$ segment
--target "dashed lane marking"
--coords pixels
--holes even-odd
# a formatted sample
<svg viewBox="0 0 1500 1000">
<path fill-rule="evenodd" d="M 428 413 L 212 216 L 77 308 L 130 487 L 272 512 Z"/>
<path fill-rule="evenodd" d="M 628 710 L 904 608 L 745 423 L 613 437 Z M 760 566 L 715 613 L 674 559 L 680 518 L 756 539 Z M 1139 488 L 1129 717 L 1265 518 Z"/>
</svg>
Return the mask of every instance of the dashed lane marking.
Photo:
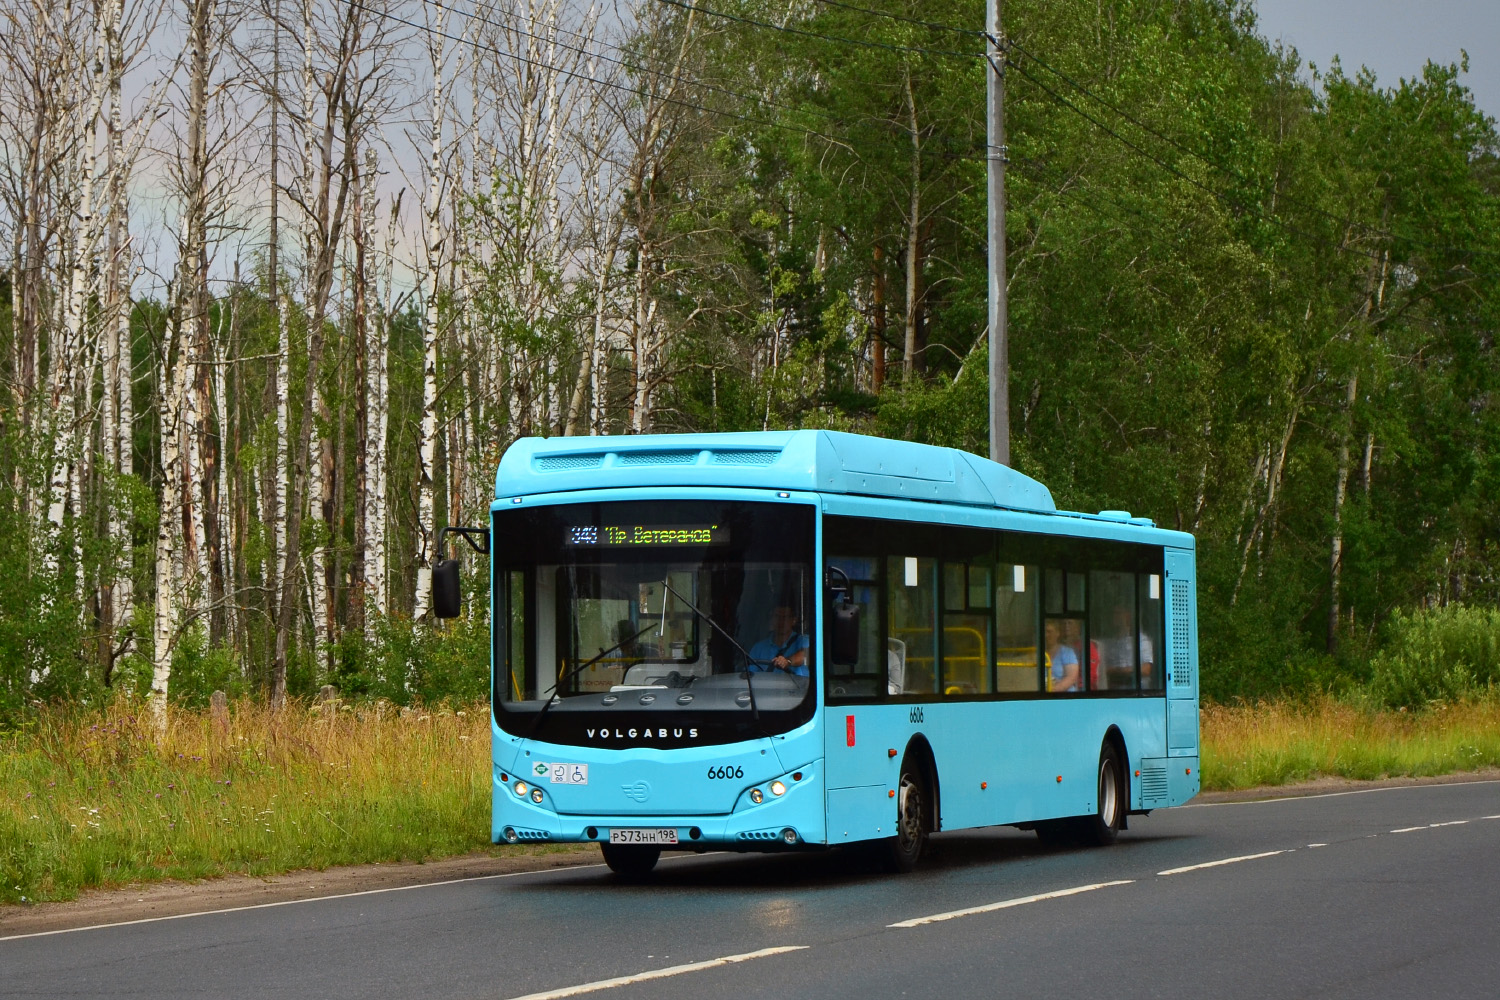
<svg viewBox="0 0 1500 1000">
<path fill-rule="evenodd" d="M 1424 831 L 1431 828 L 1427 825 L 1423 825 L 1419 826 L 1415 826 L 1390 830 L 1391 834 L 1398 834 L 1419 831 Z"/>
<path fill-rule="evenodd" d="M 806 949 L 809 946 L 781 946 L 762 949 L 757 951 L 675 966 L 646 972 L 525 995 L 513 1000 L 555 1000 L 601 990 L 700 971 Z"/>
<path fill-rule="evenodd" d="M 1268 857 L 1291 852 L 1287 850 L 1276 850 L 1266 852 L 1223 859 L 1187 866 L 1165 870 L 1157 873 L 1158 876 L 1169 876 L 1204 869 Z"/>
<path fill-rule="evenodd" d="M 1108 882 L 1092 884 L 1023 897 L 916 918 L 887 925 L 890 928 L 912 928 L 924 925 L 981 913 L 991 912 L 1046 900 L 1074 895 L 1113 886 L 1130 884 L 1135 880 L 1117 880 Z"/>
</svg>

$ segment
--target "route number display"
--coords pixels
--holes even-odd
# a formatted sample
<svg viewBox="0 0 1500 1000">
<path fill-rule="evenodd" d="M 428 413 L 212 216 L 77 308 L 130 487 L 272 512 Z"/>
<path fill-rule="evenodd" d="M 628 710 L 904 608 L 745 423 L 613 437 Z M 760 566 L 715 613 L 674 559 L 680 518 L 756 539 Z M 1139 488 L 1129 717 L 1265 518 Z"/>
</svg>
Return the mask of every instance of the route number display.
<svg viewBox="0 0 1500 1000">
<path fill-rule="evenodd" d="M 646 546 L 687 546 L 724 545 L 730 542 L 730 528 L 718 525 L 690 524 L 692 525 L 575 525 L 567 528 L 564 540 L 564 546 L 575 548 L 612 548 Z"/>
</svg>

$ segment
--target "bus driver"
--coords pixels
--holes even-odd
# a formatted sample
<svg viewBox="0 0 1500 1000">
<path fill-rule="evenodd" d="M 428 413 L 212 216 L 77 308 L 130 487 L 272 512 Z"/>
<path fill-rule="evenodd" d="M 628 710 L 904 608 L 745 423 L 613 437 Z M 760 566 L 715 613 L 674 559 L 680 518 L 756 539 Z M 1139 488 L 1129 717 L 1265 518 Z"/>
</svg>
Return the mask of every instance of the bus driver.
<svg viewBox="0 0 1500 1000">
<path fill-rule="evenodd" d="M 799 676 L 809 676 L 807 661 L 810 642 L 808 635 L 795 631 L 796 617 L 789 604 L 782 602 L 775 607 L 771 617 L 769 634 L 754 644 L 749 651 L 750 662 L 746 668 L 751 671 L 783 670 Z"/>
</svg>

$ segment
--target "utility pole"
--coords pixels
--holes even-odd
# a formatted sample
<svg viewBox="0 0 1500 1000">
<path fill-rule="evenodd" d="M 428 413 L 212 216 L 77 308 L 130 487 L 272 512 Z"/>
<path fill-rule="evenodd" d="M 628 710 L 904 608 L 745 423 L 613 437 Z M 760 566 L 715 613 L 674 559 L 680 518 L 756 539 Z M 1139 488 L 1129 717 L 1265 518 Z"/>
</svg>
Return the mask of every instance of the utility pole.
<svg viewBox="0 0 1500 1000">
<path fill-rule="evenodd" d="M 1005 243 L 1005 201 L 1004 184 L 1006 157 L 1003 111 L 1004 63 L 1000 9 L 1001 0 L 987 0 L 986 31 L 987 63 L 987 149 L 989 304 L 990 459 L 1003 464 L 1010 465 L 1008 362 L 1008 323 Z"/>
</svg>

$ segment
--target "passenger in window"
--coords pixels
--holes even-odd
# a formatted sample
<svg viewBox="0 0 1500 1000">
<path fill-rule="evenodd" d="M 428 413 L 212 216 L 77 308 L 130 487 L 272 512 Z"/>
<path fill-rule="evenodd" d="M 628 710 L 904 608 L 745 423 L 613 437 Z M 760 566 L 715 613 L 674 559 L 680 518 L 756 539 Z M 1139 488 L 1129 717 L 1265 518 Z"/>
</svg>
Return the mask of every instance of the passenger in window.
<svg viewBox="0 0 1500 1000">
<path fill-rule="evenodd" d="M 1075 692 L 1081 690 L 1081 666 L 1076 650 L 1064 640 L 1064 623 L 1056 620 L 1047 620 L 1045 630 L 1045 638 L 1050 668 L 1048 676 L 1049 690 L 1055 692 Z"/>
<path fill-rule="evenodd" d="M 809 676 L 807 661 L 810 639 L 806 634 L 796 630 L 797 619 L 790 604 L 780 603 L 774 609 L 771 617 L 769 634 L 753 645 L 749 650 L 750 662 L 746 668 L 750 671 L 782 670 L 800 676 Z"/>
<path fill-rule="evenodd" d="M 1135 651 L 1139 650 L 1143 677 L 1149 676 L 1152 659 L 1152 647 L 1149 637 L 1141 633 L 1137 644 L 1132 611 L 1128 606 L 1118 605 L 1113 608 L 1110 632 L 1100 643 L 1104 672 L 1111 688 L 1134 687 Z"/>
</svg>

